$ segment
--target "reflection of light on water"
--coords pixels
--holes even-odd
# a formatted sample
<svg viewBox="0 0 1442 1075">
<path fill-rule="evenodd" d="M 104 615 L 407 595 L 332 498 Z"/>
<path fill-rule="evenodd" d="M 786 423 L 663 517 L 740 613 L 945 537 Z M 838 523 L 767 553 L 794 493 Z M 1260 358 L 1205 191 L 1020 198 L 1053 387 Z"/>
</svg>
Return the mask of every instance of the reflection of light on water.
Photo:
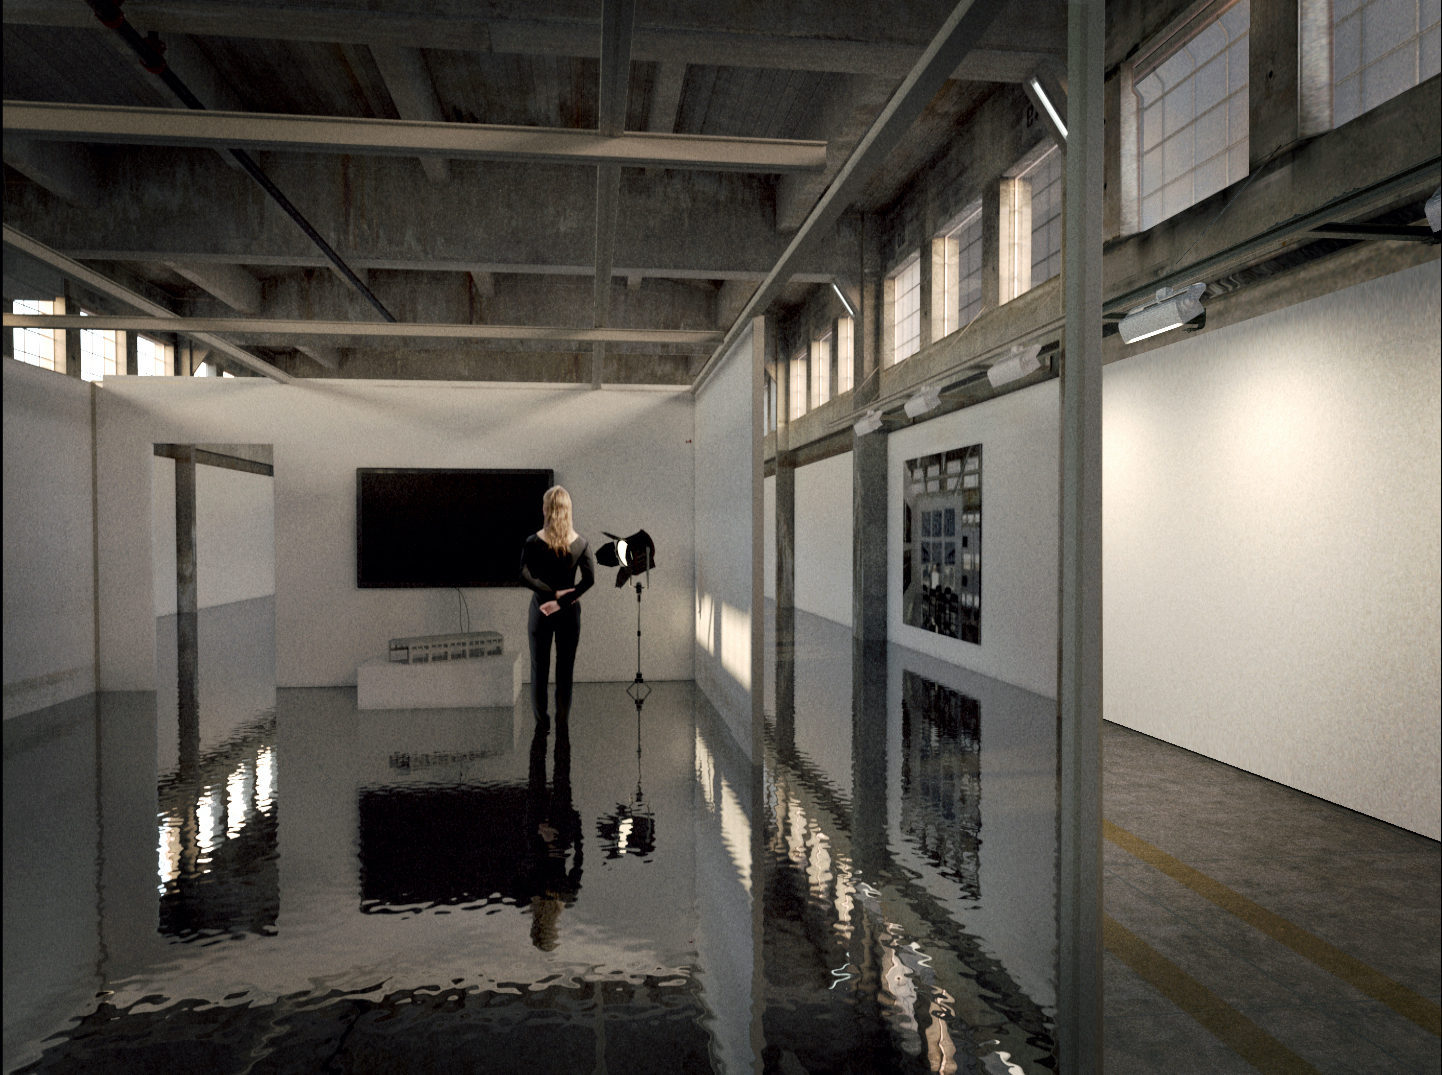
<svg viewBox="0 0 1442 1075">
<path fill-rule="evenodd" d="M 256 783 L 255 796 L 257 809 L 264 813 L 268 813 L 274 804 L 276 775 L 273 749 L 269 747 L 262 747 L 256 761 Z"/>
<path fill-rule="evenodd" d="M 239 835 L 248 819 L 250 808 L 250 785 L 252 781 L 249 764 L 243 763 L 227 778 L 227 837 L 234 838 Z"/>
<path fill-rule="evenodd" d="M 696 777 L 702 791 L 708 810 L 715 811 L 715 798 L 713 787 L 715 778 L 714 761 L 698 730 L 695 734 Z"/>
<path fill-rule="evenodd" d="M 618 826 L 616 842 L 619 849 L 623 851 L 629 846 L 629 837 L 633 828 L 634 823 L 632 818 L 626 817 L 620 821 Z"/>
<path fill-rule="evenodd" d="M 732 859 L 746 893 L 751 893 L 751 827 L 737 796 L 723 775 L 720 779 L 721 791 L 721 804 L 720 815 L 722 840 Z"/>
<path fill-rule="evenodd" d="M 158 888 L 163 892 L 166 884 L 178 877 L 180 854 L 180 825 L 178 821 L 167 816 L 163 816 L 159 832 L 159 860 L 158 867 L 159 883 Z"/>
<path fill-rule="evenodd" d="M 221 830 L 221 793 L 218 785 L 208 789 L 197 805 L 197 834 L 200 853 L 198 863 L 209 863 L 212 851 L 218 846 Z"/>
</svg>

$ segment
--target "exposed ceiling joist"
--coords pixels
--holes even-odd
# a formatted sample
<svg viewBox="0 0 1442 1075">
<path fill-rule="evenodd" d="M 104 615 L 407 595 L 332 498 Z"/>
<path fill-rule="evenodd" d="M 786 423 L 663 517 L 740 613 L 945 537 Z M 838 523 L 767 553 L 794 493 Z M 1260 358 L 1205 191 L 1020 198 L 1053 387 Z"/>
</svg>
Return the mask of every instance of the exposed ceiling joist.
<svg viewBox="0 0 1442 1075">
<path fill-rule="evenodd" d="M 2 109 L 6 135 L 51 141 L 394 156 L 435 156 L 444 158 L 553 163 L 600 164 L 765 173 L 811 172 L 825 167 L 825 142 L 632 132 L 610 135 L 588 130 L 254 113 L 223 112 L 6 101 Z"/>
<path fill-rule="evenodd" d="M 800 263 L 807 248 L 832 226 L 862 190 L 867 179 L 886 158 L 947 80 L 949 75 L 980 38 L 1004 4 L 1001 0 L 960 0 L 921 57 L 866 133 L 825 193 L 819 199 L 771 271 L 741 311 L 723 341 L 694 379 L 693 391 L 701 386 L 727 349 L 758 314 L 762 313 L 792 278 L 792 270 Z"/>
<path fill-rule="evenodd" d="M 531 340 L 679 345 L 718 343 L 722 334 L 715 330 L 600 328 L 463 324 L 428 324 L 393 322 L 320 321 L 264 318 L 182 318 L 169 313 L 150 317 L 131 317 L 115 315 L 3 315 L 3 327 L 112 329 L 132 332 L 163 331 L 188 334 L 221 332 L 247 334 L 392 338 L 419 337 L 465 340 Z M 10 242 L 9 228 L 4 241 Z"/>
<path fill-rule="evenodd" d="M 139 319 L 144 325 L 136 331 L 161 330 L 160 320 L 175 320 L 173 312 L 147 298 L 60 254 L 8 225 L 3 226 L 3 241 L 16 249 L 50 265 L 72 279 L 143 311 L 151 316 Z M 220 352 L 247 368 L 283 383 L 288 383 L 293 379 L 269 363 L 233 344 L 203 331 L 195 331 L 193 325 L 176 331 L 182 331 L 214 351 Z M 74 327 L 91 327 L 87 317 L 86 324 Z"/>
<path fill-rule="evenodd" d="M 326 10 L 310 5 L 258 7 L 215 0 L 132 0 L 125 8 L 132 22 L 159 33 L 392 46 L 529 55 L 598 57 L 600 39 L 595 18 L 545 18 L 518 4 L 514 15 L 490 5 L 489 18 L 471 17 L 472 11 L 443 11 L 422 15 L 410 10 L 386 10 L 386 3 Z M 891 5 L 883 32 L 863 21 L 838 26 L 839 10 L 818 6 L 827 24 L 772 30 L 767 5 L 707 4 L 684 26 L 641 22 L 633 33 L 633 61 L 847 73 L 900 78 L 918 62 L 934 25 L 928 5 Z M 1007 35 L 991 35 L 947 73 L 963 80 L 1021 82 L 1045 59 L 1065 56 L 1065 6 L 1050 0 L 1011 0 Z M 86 7 L 43 0 L 5 0 L 5 23 L 90 28 L 96 24 Z"/>
</svg>

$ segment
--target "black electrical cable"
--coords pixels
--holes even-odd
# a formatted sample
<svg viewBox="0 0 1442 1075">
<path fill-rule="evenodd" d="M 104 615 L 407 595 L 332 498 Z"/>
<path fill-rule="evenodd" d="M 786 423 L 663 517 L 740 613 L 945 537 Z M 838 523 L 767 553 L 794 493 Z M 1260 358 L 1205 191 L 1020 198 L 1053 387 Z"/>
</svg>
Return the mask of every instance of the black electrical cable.
<svg viewBox="0 0 1442 1075">
<path fill-rule="evenodd" d="M 164 46 L 154 32 L 144 38 L 129 24 L 118 3 L 113 0 L 88 0 L 89 6 L 102 24 L 117 33 L 136 54 L 146 71 L 158 76 L 187 107 L 193 110 L 207 110 L 205 106 L 168 66 L 163 56 Z M 385 321 L 393 323 L 397 320 L 346 263 L 245 151 L 233 148 L 226 150 L 232 157 L 292 219 L 352 286 L 372 305 Z"/>
</svg>

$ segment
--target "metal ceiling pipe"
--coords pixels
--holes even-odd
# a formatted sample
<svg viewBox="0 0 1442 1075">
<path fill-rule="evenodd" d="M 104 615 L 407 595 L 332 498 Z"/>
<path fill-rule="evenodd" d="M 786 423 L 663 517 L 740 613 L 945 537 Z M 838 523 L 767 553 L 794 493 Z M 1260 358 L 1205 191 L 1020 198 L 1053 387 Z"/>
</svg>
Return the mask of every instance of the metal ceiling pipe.
<svg viewBox="0 0 1442 1075">
<path fill-rule="evenodd" d="M 164 58 L 164 45 L 154 33 L 145 38 L 129 24 L 118 3 L 108 0 L 87 0 L 97 19 L 108 29 L 114 30 L 136 55 L 145 69 L 158 77 L 192 110 L 207 110 L 205 106 L 170 68 Z M 293 220 L 331 263 L 345 280 L 371 304 L 385 321 L 393 323 L 397 320 L 249 155 L 244 150 L 233 148 L 225 150 Z"/>
</svg>

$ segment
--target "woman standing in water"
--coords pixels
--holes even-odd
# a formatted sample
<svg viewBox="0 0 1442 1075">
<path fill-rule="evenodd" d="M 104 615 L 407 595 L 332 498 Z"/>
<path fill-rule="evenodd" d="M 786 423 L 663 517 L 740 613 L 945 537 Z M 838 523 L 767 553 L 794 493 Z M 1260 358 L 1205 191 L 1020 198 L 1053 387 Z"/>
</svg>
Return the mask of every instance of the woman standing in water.
<svg viewBox="0 0 1442 1075">
<path fill-rule="evenodd" d="M 538 723 L 549 724 L 547 705 L 552 639 L 556 649 L 556 711 L 558 724 L 568 718 L 572 694 L 572 678 L 580 628 L 579 597 L 594 584 L 594 563 L 587 541 L 573 529 L 572 501 L 566 489 L 555 485 L 543 495 L 544 527 L 526 538 L 521 559 L 521 579 L 535 593 L 529 610 L 528 629 L 531 658 L 531 681 L 533 708 Z M 578 567 L 582 576 L 578 584 L 574 579 Z"/>
</svg>

